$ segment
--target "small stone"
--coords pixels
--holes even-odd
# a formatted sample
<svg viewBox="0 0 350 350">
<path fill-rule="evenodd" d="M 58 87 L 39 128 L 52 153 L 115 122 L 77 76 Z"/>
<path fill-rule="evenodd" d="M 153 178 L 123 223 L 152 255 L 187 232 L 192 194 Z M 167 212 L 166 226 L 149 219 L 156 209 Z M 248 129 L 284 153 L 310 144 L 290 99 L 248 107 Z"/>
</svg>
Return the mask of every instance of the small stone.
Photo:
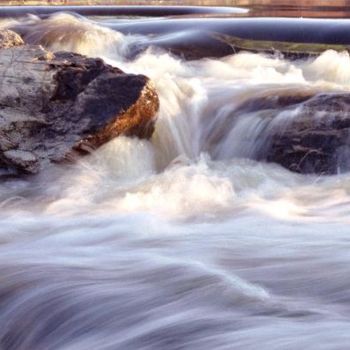
<svg viewBox="0 0 350 350">
<path fill-rule="evenodd" d="M 22 171 L 28 173 L 36 173 L 39 169 L 39 165 L 38 158 L 31 152 L 20 150 L 8 150 L 10 151 L 5 151 L 3 154 L 7 161 L 9 161 L 13 167 L 20 171 Z"/>
<path fill-rule="evenodd" d="M 17 46 L 21 46 L 24 45 L 24 42 L 20 36 L 16 33 L 10 30 L 1 30 L 0 33 L 0 48 L 9 48 Z"/>
<path fill-rule="evenodd" d="M 55 59 L 55 55 L 51 52 L 44 52 L 43 54 L 38 56 L 36 59 L 40 61 L 51 61 Z"/>
</svg>

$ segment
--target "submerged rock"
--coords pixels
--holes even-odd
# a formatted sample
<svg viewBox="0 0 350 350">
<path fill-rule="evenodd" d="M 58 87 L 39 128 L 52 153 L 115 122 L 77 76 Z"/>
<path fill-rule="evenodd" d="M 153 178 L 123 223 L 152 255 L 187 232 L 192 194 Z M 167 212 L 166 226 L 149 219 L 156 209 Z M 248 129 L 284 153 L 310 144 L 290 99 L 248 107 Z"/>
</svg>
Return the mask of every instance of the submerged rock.
<svg viewBox="0 0 350 350">
<path fill-rule="evenodd" d="M 88 152 L 121 134 L 148 138 L 152 135 L 156 113 L 159 107 L 158 95 L 147 76 L 127 74 L 118 69 L 106 64 L 100 59 L 94 59 L 76 54 L 65 52 L 51 53 L 40 46 L 32 45 L 17 46 L 17 36 L 13 35 L 13 45 L 7 40 L 0 50 L 0 167 L 2 171 L 17 173 L 35 173 L 51 162 L 60 162 L 82 152 Z"/>
<path fill-rule="evenodd" d="M 273 135 L 269 152 L 266 157 L 267 161 L 272 161 L 280 164 L 293 171 L 302 173 L 333 174 L 350 170 L 350 95 L 345 93 L 343 94 L 320 94 L 313 97 L 306 101 L 300 106 L 300 110 L 297 115 L 283 128 L 282 132 L 278 132 Z"/>
<path fill-rule="evenodd" d="M 257 111 L 261 113 L 268 111 L 268 115 L 271 120 L 270 125 L 264 131 L 267 144 L 255 154 L 255 159 L 277 163 L 292 171 L 305 174 L 334 174 L 350 170 L 350 93 L 320 93 L 313 96 L 305 94 L 292 96 L 276 96 L 249 101 L 240 106 L 236 113 L 240 114 Z M 281 112 L 286 116 L 276 121 L 276 116 L 281 116 Z"/>
</svg>

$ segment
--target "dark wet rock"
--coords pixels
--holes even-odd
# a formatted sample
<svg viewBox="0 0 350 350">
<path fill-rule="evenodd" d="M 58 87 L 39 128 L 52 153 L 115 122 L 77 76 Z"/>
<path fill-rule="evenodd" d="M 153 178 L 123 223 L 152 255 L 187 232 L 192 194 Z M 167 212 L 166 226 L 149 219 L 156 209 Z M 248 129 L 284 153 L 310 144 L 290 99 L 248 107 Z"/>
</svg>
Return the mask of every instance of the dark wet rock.
<svg viewBox="0 0 350 350">
<path fill-rule="evenodd" d="M 334 174 L 350 170 L 350 94 L 344 93 L 321 93 L 313 96 L 306 94 L 291 96 L 273 96 L 249 101 L 240 106 L 236 113 L 258 112 L 269 111 L 271 118 L 270 126 L 263 131 L 267 134 L 267 144 L 254 157 L 259 160 L 277 163 L 292 171 L 305 174 Z M 286 113 L 286 117 L 276 122 L 276 118 L 282 111 Z"/>
<path fill-rule="evenodd" d="M 0 164 L 1 172 L 28 173 L 36 173 L 51 162 L 59 162 L 73 158 L 80 153 L 87 153 L 120 134 L 148 138 L 152 135 L 156 113 L 159 107 L 158 96 L 150 80 L 142 75 L 125 74 L 120 70 L 106 64 L 100 59 L 94 59 L 71 53 L 64 52 L 52 53 L 45 50 L 41 46 L 27 45 L 0 49 Z"/>
<path fill-rule="evenodd" d="M 281 133 L 277 133 L 273 136 L 271 146 L 266 159 L 280 164 L 293 171 L 302 173 L 333 174 L 350 170 L 350 94 L 320 94 L 303 103 L 298 114 Z"/>
</svg>

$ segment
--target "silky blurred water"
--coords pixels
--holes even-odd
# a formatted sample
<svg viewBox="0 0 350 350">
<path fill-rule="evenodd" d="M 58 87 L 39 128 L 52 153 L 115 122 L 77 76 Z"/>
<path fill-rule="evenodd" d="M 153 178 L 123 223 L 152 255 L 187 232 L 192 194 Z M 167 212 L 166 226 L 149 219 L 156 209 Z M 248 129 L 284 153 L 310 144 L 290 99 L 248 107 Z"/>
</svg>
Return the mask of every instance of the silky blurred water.
<svg viewBox="0 0 350 350">
<path fill-rule="evenodd" d="M 349 8 L 350 3 L 349 0 L 295 0 L 292 2 L 289 0 L 0 0 L 0 6 L 47 6 L 51 7 L 58 6 L 101 6 L 99 7 L 108 6 L 122 6 L 126 7 L 135 6 L 159 6 L 163 8 L 166 13 L 168 6 L 196 6 L 219 7 L 238 7 L 249 10 L 248 17 L 294 17 L 339 18 L 348 18 L 350 13 Z M 228 16 L 238 16 L 229 11 Z M 2 12 L 6 9 L 2 8 Z"/>
<path fill-rule="evenodd" d="M 294 174 L 277 165 L 255 162 L 254 156 L 266 138 L 266 128 L 282 126 L 295 116 L 296 110 L 281 113 L 268 123 L 259 112 L 239 115 L 233 123 L 232 116 L 239 105 L 248 99 L 290 91 L 350 91 L 350 58 L 348 53 L 325 52 L 318 57 L 291 62 L 277 56 L 241 53 L 220 59 L 206 59 L 186 62 L 166 52 L 150 48 L 130 61 L 125 58 L 131 44 L 149 40 L 142 36 L 124 35 L 84 19 L 60 13 L 45 22 L 40 35 L 55 29 L 54 40 L 46 44 L 54 50 L 68 49 L 104 60 L 129 72 L 146 74 L 153 80 L 159 93 L 161 105 L 153 138 L 149 141 L 120 137 L 103 146 L 93 154 L 70 166 L 56 166 L 29 180 L 9 180 L 0 184 L 0 348 L 4 350 L 157 349 L 161 350 L 190 349 L 284 349 L 348 349 L 350 342 L 350 252 L 350 174 L 329 177 Z M 37 25 L 38 17 L 27 28 L 28 32 Z"/>
</svg>

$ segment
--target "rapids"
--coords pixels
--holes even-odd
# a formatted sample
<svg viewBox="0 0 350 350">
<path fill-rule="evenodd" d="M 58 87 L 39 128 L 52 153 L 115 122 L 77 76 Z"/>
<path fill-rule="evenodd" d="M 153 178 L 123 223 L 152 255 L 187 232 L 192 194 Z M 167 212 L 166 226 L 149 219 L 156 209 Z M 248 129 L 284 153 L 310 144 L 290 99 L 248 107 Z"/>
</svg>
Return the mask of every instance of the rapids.
<svg viewBox="0 0 350 350">
<path fill-rule="evenodd" d="M 350 54 L 327 51 L 318 57 L 291 62 L 277 56 L 241 53 L 220 59 L 184 61 L 164 51 L 150 47 L 131 60 L 126 59 L 130 46 L 150 40 L 143 35 L 125 35 L 89 19 L 68 14 L 56 14 L 38 28 L 39 17 L 2 21 L 2 26 L 25 24 L 27 36 L 51 38 L 44 43 L 53 50 L 70 50 L 100 58 L 126 71 L 147 74 L 154 82 L 159 92 L 161 104 L 155 133 L 151 141 L 117 138 L 72 166 L 55 166 L 36 178 L 2 181 L 0 187 L 0 350 L 39 350 L 190 349 L 225 350 L 348 349 L 350 342 L 350 252 L 350 175 L 346 173 L 330 177 L 305 176 L 292 173 L 277 165 L 256 162 L 253 157 L 266 142 L 266 128 L 281 127 L 293 117 L 293 112 L 281 113 L 272 121 L 257 112 L 242 115 L 233 123 L 230 118 L 236 107 L 249 98 L 285 91 L 350 91 Z"/>
</svg>

